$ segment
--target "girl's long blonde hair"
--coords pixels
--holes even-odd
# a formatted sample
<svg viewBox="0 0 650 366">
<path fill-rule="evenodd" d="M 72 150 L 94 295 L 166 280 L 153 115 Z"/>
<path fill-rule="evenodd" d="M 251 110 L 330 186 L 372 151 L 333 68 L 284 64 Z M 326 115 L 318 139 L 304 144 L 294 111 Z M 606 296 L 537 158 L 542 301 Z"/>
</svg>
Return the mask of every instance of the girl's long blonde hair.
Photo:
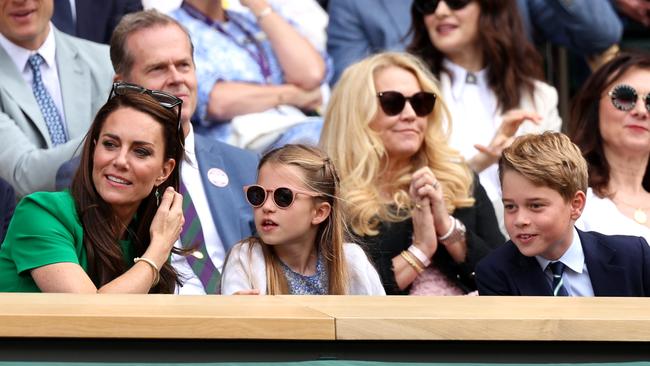
<svg viewBox="0 0 650 366">
<path fill-rule="evenodd" d="M 451 130 L 451 116 L 442 98 L 434 77 L 418 59 L 408 54 L 388 52 L 374 55 L 348 67 L 335 87 L 326 112 L 324 125 L 320 141 L 323 148 L 333 160 L 341 175 L 341 196 L 345 205 L 345 212 L 352 230 L 358 235 L 377 235 L 379 223 L 383 221 L 396 222 L 410 218 L 410 209 L 413 205 L 408 193 L 412 172 L 424 166 L 429 166 L 444 189 L 444 200 L 450 213 L 458 207 L 467 207 L 475 204 L 471 194 L 473 175 L 458 152 L 447 145 Z M 395 181 L 386 183 L 386 170 L 387 153 L 379 134 L 369 127 L 378 112 L 379 105 L 375 85 L 375 77 L 381 70 L 392 66 L 399 67 L 412 73 L 417 79 L 422 90 L 434 93 L 437 97 L 434 110 L 427 118 L 427 126 L 422 147 L 411 159 L 411 164 L 398 173 Z M 391 202 L 382 201 L 379 187 L 384 187 L 393 193 Z"/>
<path fill-rule="evenodd" d="M 323 258 L 328 272 L 329 282 L 328 295 L 343 295 L 348 293 L 348 277 L 343 249 L 344 235 L 344 222 L 339 201 L 339 177 L 333 163 L 323 151 L 317 148 L 299 144 L 290 144 L 271 151 L 264 156 L 259 163 L 258 170 L 265 164 L 269 163 L 296 166 L 304 173 L 304 184 L 311 191 L 318 193 L 320 197 L 315 198 L 329 203 L 331 207 L 329 217 L 319 225 L 316 238 L 316 243 L 319 254 Z M 280 260 L 275 253 L 272 246 L 266 244 L 258 237 L 253 237 L 249 247 L 252 255 L 253 247 L 257 244 L 261 245 L 264 255 L 266 267 L 267 294 L 289 294 L 287 281 L 281 267 Z"/>
</svg>

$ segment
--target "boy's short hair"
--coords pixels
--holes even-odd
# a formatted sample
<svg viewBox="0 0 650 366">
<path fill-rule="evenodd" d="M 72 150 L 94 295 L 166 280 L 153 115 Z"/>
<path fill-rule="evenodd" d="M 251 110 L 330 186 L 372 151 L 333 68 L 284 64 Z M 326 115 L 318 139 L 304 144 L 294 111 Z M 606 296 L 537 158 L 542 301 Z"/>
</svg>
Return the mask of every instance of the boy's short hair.
<svg viewBox="0 0 650 366">
<path fill-rule="evenodd" d="M 577 191 L 587 192 L 588 172 L 587 164 L 579 148 L 565 135 L 561 133 L 548 131 L 541 134 L 531 134 L 520 136 L 507 148 L 503 151 L 499 163 L 499 176 L 502 186 L 504 171 L 511 170 L 517 172 L 537 186 L 546 186 L 558 192 L 567 201 L 573 198 Z"/>
</svg>

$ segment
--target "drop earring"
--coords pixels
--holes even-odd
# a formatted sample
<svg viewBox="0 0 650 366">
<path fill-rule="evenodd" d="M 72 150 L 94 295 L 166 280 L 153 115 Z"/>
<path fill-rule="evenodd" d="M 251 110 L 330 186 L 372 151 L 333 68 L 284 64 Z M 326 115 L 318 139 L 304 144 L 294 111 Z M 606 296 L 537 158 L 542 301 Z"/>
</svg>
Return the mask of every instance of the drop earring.
<svg viewBox="0 0 650 366">
<path fill-rule="evenodd" d="M 155 192 L 154 190 L 154 194 L 156 199 L 156 205 L 159 206 L 160 202 L 160 198 L 159 187 L 156 187 Z"/>
</svg>

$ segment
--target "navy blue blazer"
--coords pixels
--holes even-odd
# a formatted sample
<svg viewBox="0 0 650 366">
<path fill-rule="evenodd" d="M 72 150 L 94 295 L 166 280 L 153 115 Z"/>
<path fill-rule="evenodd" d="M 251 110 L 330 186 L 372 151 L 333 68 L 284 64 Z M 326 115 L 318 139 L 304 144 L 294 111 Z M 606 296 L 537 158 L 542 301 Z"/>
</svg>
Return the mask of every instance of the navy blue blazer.
<svg viewBox="0 0 650 366">
<path fill-rule="evenodd" d="M 610 236 L 594 232 L 583 232 L 578 230 L 588 270 L 595 296 L 628 296 L 645 297 L 650 296 L 650 247 L 644 238 L 629 236 Z M 478 263 L 476 270 L 476 281 L 480 295 L 552 296 L 551 284 L 535 258 L 522 255 L 512 241 L 508 241 L 506 244 L 496 249 Z"/>
</svg>

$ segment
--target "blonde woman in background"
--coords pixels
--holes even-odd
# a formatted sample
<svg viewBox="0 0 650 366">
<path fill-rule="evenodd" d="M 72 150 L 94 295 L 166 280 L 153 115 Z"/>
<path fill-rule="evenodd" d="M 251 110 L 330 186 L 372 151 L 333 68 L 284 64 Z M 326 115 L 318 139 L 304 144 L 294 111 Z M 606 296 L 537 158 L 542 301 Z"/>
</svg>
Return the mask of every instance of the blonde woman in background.
<svg viewBox="0 0 650 366">
<path fill-rule="evenodd" d="M 321 144 L 333 160 L 341 175 L 341 193 L 347 218 L 353 232 L 365 245 L 378 270 L 387 294 L 419 294 L 458 295 L 474 291 L 476 287 L 473 276 L 475 264 L 492 249 L 504 242 L 491 204 L 482 186 L 458 153 L 447 144 L 449 128 L 442 123 L 451 119 L 433 77 L 415 57 L 400 53 L 382 53 L 367 58 L 351 66 L 344 72 L 333 93 L 326 115 Z"/>
</svg>

